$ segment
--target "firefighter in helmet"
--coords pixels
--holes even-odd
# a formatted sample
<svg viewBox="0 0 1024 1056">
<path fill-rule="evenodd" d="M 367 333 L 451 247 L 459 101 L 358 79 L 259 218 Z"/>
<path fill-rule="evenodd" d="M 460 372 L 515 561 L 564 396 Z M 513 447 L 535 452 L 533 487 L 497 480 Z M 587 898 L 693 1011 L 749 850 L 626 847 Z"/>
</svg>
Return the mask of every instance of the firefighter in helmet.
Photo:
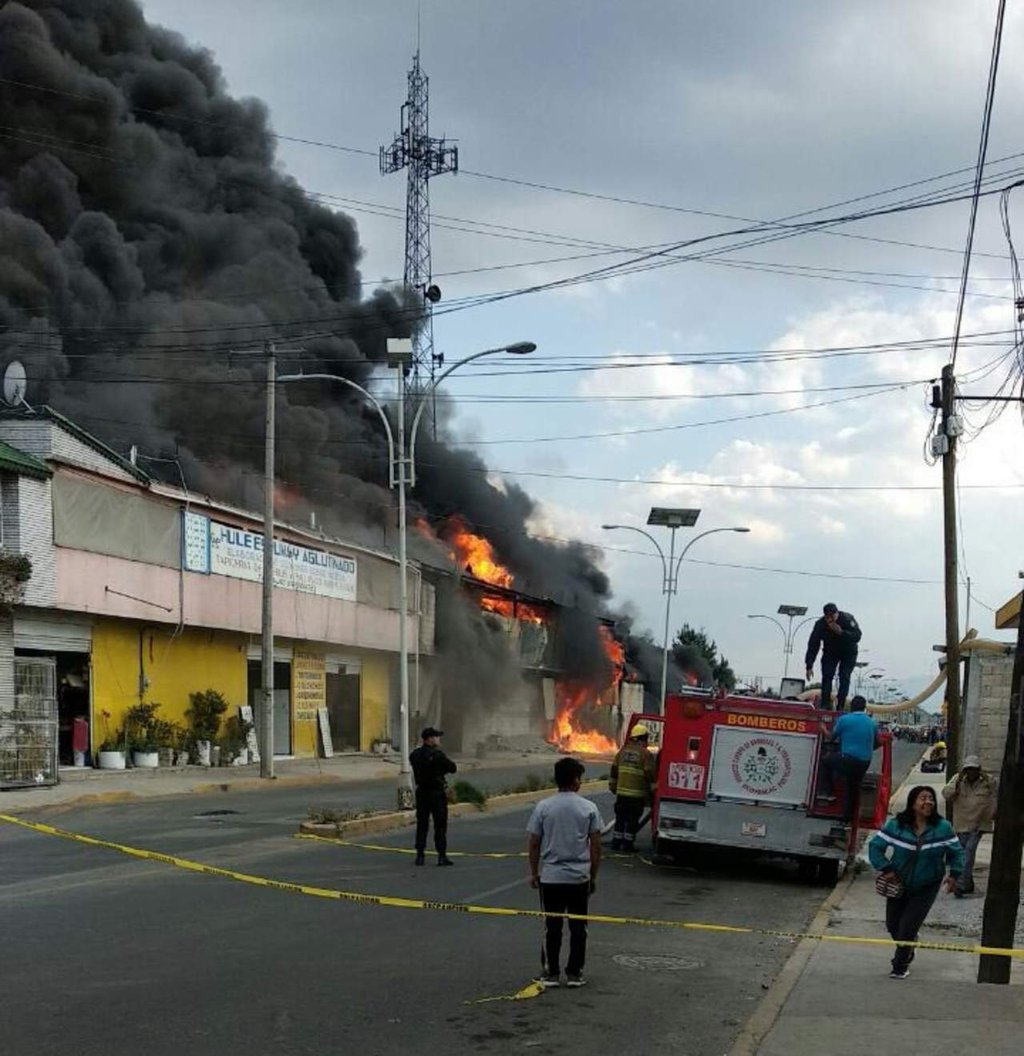
<svg viewBox="0 0 1024 1056">
<path fill-rule="evenodd" d="M 657 778 L 657 766 L 655 757 L 648 748 L 649 731 L 642 723 L 636 723 L 629 734 L 629 738 L 617 754 L 610 770 L 609 785 L 610 791 L 616 795 L 612 850 L 634 851 L 636 836 L 645 806 L 652 801 Z"/>
</svg>

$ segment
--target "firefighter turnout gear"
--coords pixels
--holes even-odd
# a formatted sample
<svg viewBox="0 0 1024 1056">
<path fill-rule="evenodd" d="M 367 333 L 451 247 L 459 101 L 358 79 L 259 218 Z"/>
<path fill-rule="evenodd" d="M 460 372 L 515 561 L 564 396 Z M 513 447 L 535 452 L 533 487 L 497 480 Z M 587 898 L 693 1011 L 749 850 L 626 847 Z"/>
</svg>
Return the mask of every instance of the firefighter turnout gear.
<svg viewBox="0 0 1024 1056">
<path fill-rule="evenodd" d="M 655 758 L 647 746 L 647 731 L 645 727 L 635 726 L 630 738 L 617 754 L 610 770 L 609 788 L 616 795 L 615 810 L 615 821 L 612 844 L 613 850 L 633 851 L 644 808 L 651 802 L 657 779 L 657 766 Z"/>
</svg>

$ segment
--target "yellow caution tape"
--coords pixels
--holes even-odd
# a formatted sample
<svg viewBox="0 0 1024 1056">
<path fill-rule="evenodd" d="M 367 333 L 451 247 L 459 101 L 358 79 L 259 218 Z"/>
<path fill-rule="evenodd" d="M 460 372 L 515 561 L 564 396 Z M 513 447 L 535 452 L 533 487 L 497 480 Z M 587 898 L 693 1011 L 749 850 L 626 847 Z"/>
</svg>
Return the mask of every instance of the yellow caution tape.
<svg viewBox="0 0 1024 1056">
<path fill-rule="evenodd" d="M 476 999 L 464 1002 L 466 1005 L 474 1005 L 494 1002 L 499 1001 L 519 1001 L 538 997 L 544 992 L 545 988 L 537 981 L 533 981 L 526 986 L 515 993 L 510 995 L 501 995 Z"/>
<path fill-rule="evenodd" d="M 323 836 L 318 834 L 304 833 L 296 833 L 294 838 L 339 845 L 362 850 L 410 855 L 417 854 L 414 848 L 358 842 L 338 837 Z M 526 858 L 528 853 L 524 851 L 510 852 L 463 852 L 450 850 L 446 852 L 448 857 L 455 857 L 497 859 Z M 605 853 L 601 856 L 605 859 L 616 859 L 631 860 L 637 856 L 615 853 Z"/>
<path fill-rule="evenodd" d="M 816 941 L 888 947 L 895 945 L 892 939 L 804 933 L 744 926 L 599 914 L 553 914 L 542 911 L 357 893 L 271 879 L 202 863 L 145 849 L 137 848 L 0 813 L 0 821 L 32 831 L 118 852 L 140 860 L 153 861 L 194 872 L 287 892 L 338 901 L 395 908 L 443 911 L 484 916 L 542 918 L 555 917 L 598 924 L 623 925 L 740 935 L 758 935 L 792 940 L 811 939 Z M 917 948 L 978 955 L 992 955 L 1024 958 L 1024 949 L 965 945 L 917 941 L 899 944 Z"/>
</svg>

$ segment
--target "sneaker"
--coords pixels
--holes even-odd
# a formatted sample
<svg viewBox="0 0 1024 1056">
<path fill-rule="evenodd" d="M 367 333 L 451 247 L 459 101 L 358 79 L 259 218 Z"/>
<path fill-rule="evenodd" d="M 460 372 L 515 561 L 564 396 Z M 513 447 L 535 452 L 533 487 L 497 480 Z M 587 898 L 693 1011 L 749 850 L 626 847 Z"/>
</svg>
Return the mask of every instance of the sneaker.
<svg viewBox="0 0 1024 1056">
<path fill-rule="evenodd" d="M 559 973 L 543 973 L 534 980 L 538 983 L 545 989 L 560 987 L 560 977 Z"/>
<path fill-rule="evenodd" d="M 425 863 L 425 855 L 421 853 L 417 853 L 416 855 L 414 864 L 417 866 L 423 866 Z"/>
<path fill-rule="evenodd" d="M 899 968 L 894 967 L 889 974 L 889 977 L 893 979 L 906 979 L 910 973 L 909 967 Z"/>
<path fill-rule="evenodd" d="M 439 856 L 437 863 L 439 867 L 449 866 L 453 866 L 455 863 L 447 855 Z"/>
<path fill-rule="evenodd" d="M 569 988 L 579 988 L 586 985 L 586 980 L 582 974 L 572 974 L 566 973 L 566 986 Z"/>
</svg>

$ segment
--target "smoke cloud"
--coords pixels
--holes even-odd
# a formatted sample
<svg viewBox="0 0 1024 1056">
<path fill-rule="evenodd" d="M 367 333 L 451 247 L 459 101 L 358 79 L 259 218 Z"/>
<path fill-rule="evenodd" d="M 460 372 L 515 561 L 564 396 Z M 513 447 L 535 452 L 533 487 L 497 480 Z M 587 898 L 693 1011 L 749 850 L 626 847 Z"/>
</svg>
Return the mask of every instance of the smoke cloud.
<svg viewBox="0 0 1024 1056">
<path fill-rule="evenodd" d="M 169 30 L 147 24 L 135 0 L 12 0 L 0 10 L 0 365 L 16 356 L 27 364 L 31 402 L 50 404 L 123 452 L 135 443 L 145 457 L 176 460 L 190 486 L 258 509 L 263 442 L 264 368 L 256 360 L 229 357 L 230 350 L 260 349 L 268 339 L 302 352 L 284 360 L 288 368 L 335 373 L 370 386 L 390 336 L 408 336 L 420 322 L 420 308 L 399 289 L 363 290 L 358 231 L 349 217 L 320 205 L 278 167 L 266 107 L 257 100 L 231 98 L 212 56 Z M 558 662 L 573 678 L 599 678 L 608 668 L 595 627 L 610 589 L 592 551 L 580 544 L 554 545 L 528 537 L 525 526 L 535 503 L 522 489 L 493 487 L 479 458 L 450 445 L 442 422 L 438 440 L 422 440 L 416 503 L 432 523 L 458 511 L 471 529 L 489 537 L 521 588 L 569 607 L 559 638 Z M 387 488 L 387 453 L 376 413 L 353 392 L 338 385 L 312 383 L 278 387 L 280 513 L 295 519 L 314 506 L 323 524 L 378 546 L 385 540 L 393 503 Z M 449 599 L 441 647 L 464 662 L 471 653 L 490 665 L 479 612 L 454 618 Z M 177 482 L 179 467 L 151 460 L 146 468 Z"/>
</svg>

